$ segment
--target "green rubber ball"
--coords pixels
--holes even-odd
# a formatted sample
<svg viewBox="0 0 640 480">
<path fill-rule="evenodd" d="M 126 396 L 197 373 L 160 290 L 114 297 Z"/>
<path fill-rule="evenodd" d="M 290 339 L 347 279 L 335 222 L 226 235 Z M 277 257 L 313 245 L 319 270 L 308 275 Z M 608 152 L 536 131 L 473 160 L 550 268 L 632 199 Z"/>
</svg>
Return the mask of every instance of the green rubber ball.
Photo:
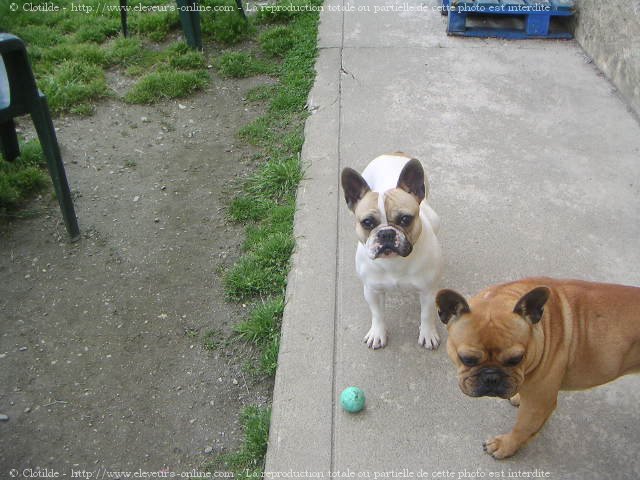
<svg viewBox="0 0 640 480">
<path fill-rule="evenodd" d="M 364 408 L 365 404 L 365 395 L 362 389 L 352 386 L 344 389 L 340 396 L 340 403 L 343 409 L 351 413 L 356 413 L 360 411 Z"/>
</svg>

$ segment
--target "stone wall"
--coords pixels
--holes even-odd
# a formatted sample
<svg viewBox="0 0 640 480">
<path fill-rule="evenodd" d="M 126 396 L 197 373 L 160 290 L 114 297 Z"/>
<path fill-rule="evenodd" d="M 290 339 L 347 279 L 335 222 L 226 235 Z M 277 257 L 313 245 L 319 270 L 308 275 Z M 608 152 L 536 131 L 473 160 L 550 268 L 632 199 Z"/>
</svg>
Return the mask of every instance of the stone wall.
<svg viewBox="0 0 640 480">
<path fill-rule="evenodd" d="M 640 115 L 640 0 L 577 0 L 577 10 L 575 24 L 575 38 L 600 69 L 609 77 L 636 112 Z"/>
</svg>

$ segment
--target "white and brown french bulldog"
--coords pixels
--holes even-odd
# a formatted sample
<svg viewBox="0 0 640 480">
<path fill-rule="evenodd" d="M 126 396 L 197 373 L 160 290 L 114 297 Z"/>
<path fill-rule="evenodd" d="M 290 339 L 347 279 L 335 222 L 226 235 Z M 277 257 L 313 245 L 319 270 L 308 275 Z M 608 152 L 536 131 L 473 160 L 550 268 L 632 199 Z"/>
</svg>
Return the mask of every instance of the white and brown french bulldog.
<svg viewBox="0 0 640 480">
<path fill-rule="evenodd" d="M 421 162 L 402 153 L 395 153 L 380 156 L 371 161 L 361 175 L 351 168 L 344 168 L 341 180 L 347 206 L 354 213 L 356 220 L 356 233 L 359 240 L 355 259 L 357 272 L 364 285 L 364 296 L 369 305 L 372 317 L 371 328 L 363 339 L 371 349 L 383 348 L 387 342 L 387 334 L 384 317 L 385 293 L 394 290 L 411 290 L 419 292 L 421 308 L 419 335 L 419 344 L 429 349 L 436 349 L 441 341 L 436 328 L 435 292 L 441 269 L 442 257 L 437 235 L 440 219 L 427 202 L 428 186 Z"/>
<path fill-rule="evenodd" d="M 485 452 L 497 459 L 511 456 L 540 430 L 555 409 L 559 390 L 580 390 L 604 384 L 626 374 L 640 372 L 640 288 L 619 285 L 547 278 L 530 278 L 506 284 L 491 286 L 467 301 L 453 290 L 440 290 L 436 299 L 439 317 L 448 329 L 447 352 L 458 371 L 459 386 L 464 393 L 472 397 L 489 396 L 507 398 L 520 409 L 512 432 L 491 438 L 483 444 Z"/>
</svg>

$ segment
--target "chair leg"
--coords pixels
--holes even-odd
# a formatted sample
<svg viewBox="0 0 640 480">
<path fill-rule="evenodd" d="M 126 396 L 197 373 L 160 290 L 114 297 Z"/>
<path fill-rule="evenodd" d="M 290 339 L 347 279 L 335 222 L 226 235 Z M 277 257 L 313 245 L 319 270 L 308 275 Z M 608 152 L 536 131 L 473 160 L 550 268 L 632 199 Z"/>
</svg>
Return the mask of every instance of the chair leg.
<svg viewBox="0 0 640 480">
<path fill-rule="evenodd" d="M 7 161 L 13 161 L 20 155 L 19 145 L 14 122 L 13 119 L 8 119 L 7 121 L 0 123 L 0 147 L 2 155 Z"/>
<path fill-rule="evenodd" d="M 199 12 L 194 9 L 197 5 L 197 0 L 177 0 L 176 2 L 180 10 L 179 15 L 183 31 L 188 45 L 192 48 L 202 50 L 202 42 Z"/>
<path fill-rule="evenodd" d="M 121 0 L 119 1 L 120 11 L 121 25 L 124 38 L 128 37 L 127 14 L 127 5 L 128 1 L 126 0 Z"/>
<path fill-rule="evenodd" d="M 202 39 L 201 26 L 200 15 L 199 11 L 192 11 L 191 14 L 191 20 L 194 36 L 194 40 L 195 48 L 199 50 L 203 50 L 202 43 Z M 193 0 L 193 6 L 197 6 L 197 1 Z"/>
<path fill-rule="evenodd" d="M 245 11 L 243 7 L 242 0 L 236 0 L 236 5 L 241 14 L 241 15 L 245 21 L 246 22 L 248 22 L 248 19 L 246 15 Z"/>
<path fill-rule="evenodd" d="M 45 95 L 40 95 L 36 108 L 34 108 L 31 114 L 43 151 L 47 159 L 48 168 L 53 182 L 55 191 L 63 216 L 66 227 L 73 243 L 80 238 L 80 233 L 71 194 L 53 125 L 49 112 L 47 101 Z"/>
</svg>

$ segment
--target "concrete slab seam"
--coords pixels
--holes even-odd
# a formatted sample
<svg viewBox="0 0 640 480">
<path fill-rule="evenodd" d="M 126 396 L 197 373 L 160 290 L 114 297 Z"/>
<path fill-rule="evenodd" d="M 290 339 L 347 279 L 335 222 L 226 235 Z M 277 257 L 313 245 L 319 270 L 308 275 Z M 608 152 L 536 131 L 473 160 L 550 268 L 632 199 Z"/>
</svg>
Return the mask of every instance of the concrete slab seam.
<svg viewBox="0 0 640 480">
<path fill-rule="evenodd" d="M 339 267 L 341 251 L 340 244 L 341 227 L 340 216 L 340 208 L 341 196 L 339 192 L 336 199 L 336 242 L 335 273 L 336 277 L 335 282 L 335 296 L 333 326 L 333 349 L 332 356 L 333 360 L 332 371 L 332 405 L 331 428 L 330 465 L 330 471 L 334 471 L 335 467 L 336 421 L 336 402 L 335 398 L 336 386 L 336 370 L 335 366 L 337 358 L 337 335 L 339 307 L 339 302 L 337 301 L 340 278 Z M 342 162 L 342 83 L 344 40 L 344 0 L 341 1 L 341 29 L 340 36 L 341 40 L 340 47 L 340 66 L 341 70 L 338 74 L 338 137 L 337 141 L 338 163 L 338 177 L 340 177 L 341 171 L 343 167 Z M 340 184 L 340 178 L 335 180 Z"/>
</svg>

